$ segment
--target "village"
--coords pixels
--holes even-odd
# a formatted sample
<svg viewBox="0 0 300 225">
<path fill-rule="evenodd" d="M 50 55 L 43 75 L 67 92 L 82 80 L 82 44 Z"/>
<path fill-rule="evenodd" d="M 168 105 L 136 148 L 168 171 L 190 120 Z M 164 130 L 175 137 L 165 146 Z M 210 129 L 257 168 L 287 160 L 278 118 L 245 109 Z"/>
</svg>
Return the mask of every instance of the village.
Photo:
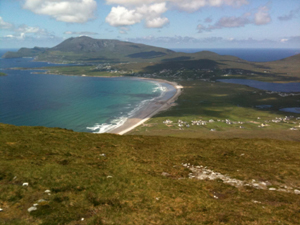
<svg viewBox="0 0 300 225">
<path fill-rule="evenodd" d="M 180 131 L 181 130 L 190 128 L 192 126 L 207 126 L 208 124 L 212 124 L 216 123 L 215 128 L 210 128 L 210 131 L 214 132 L 217 131 L 218 127 L 218 123 L 224 123 L 228 125 L 233 126 L 240 129 L 244 129 L 245 128 L 244 124 L 255 124 L 258 128 L 262 128 L 272 126 L 272 123 L 278 124 L 282 123 L 290 125 L 289 126 L 288 130 L 292 130 L 295 131 L 300 130 L 300 117 L 288 116 L 284 116 L 286 117 L 277 117 L 273 119 L 269 120 L 259 121 L 262 119 L 259 117 L 257 117 L 256 121 L 248 121 L 244 122 L 240 121 L 233 121 L 229 119 L 221 120 L 222 119 L 213 120 L 215 119 L 203 120 L 193 120 L 189 122 L 185 121 L 179 120 L 176 122 L 173 121 L 168 119 L 162 122 L 168 127 L 178 127 Z"/>
</svg>

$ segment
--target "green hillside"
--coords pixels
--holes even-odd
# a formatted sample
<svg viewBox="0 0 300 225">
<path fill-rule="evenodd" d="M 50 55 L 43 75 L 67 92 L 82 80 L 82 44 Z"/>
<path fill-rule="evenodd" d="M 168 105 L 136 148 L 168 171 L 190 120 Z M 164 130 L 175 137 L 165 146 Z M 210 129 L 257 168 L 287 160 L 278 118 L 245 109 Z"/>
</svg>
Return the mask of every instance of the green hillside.
<svg viewBox="0 0 300 225">
<path fill-rule="evenodd" d="M 22 48 L 17 51 L 19 52 L 6 52 L 3 56 L 3 58 L 10 58 L 27 57 L 35 57 L 40 54 L 41 54 L 46 51 L 47 51 L 47 48 L 43 48 L 36 47 L 32 48 Z"/>
<path fill-rule="evenodd" d="M 299 190 L 300 163 L 300 142 L 295 142 L 261 139 L 243 140 L 245 139 L 213 140 L 174 138 L 169 137 L 121 136 L 109 134 L 78 133 L 62 129 L 37 127 L 22 127 L 0 124 L 0 224 L 173 224 L 298 224 L 300 218 L 299 209 L 300 199 Z M 243 186 L 235 187 L 223 178 L 198 180 L 192 177 L 200 174 L 189 169 L 186 164 L 207 167 L 201 171 L 211 170 L 228 178 L 243 182 Z"/>
<path fill-rule="evenodd" d="M 7 58 L 24 57 L 35 56 L 37 61 L 62 62 L 83 62 L 87 63 L 104 62 L 122 62 L 154 59 L 163 57 L 170 54 L 175 53 L 170 50 L 146 45 L 120 41 L 116 40 L 96 39 L 84 36 L 80 37 L 70 38 L 64 41 L 55 47 L 41 50 L 41 48 L 26 49 L 22 48 L 17 53 L 9 52 L 2 57 Z"/>
</svg>

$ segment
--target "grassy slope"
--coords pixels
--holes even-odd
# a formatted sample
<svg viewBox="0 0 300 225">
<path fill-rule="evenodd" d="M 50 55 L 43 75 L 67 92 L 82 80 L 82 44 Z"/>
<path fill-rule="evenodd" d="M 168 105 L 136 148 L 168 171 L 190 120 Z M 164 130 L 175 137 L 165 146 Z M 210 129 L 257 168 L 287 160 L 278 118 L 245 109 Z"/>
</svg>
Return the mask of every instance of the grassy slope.
<svg viewBox="0 0 300 225">
<path fill-rule="evenodd" d="M 273 186 L 287 185 L 295 188 L 300 186 L 299 178 L 300 174 L 300 142 L 294 142 L 256 139 L 250 140 L 235 139 L 225 140 L 183 139 L 167 137 L 121 136 L 107 134 L 101 135 L 74 132 L 61 129 L 34 127 L 18 127 L 0 124 L 0 206 L 3 210 L 0 214 L 0 224 L 80 224 L 130 224 L 297 224 L 300 219 L 299 212 L 300 196 L 295 194 L 246 188 L 237 188 L 224 184 L 220 180 L 212 181 L 202 181 L 187 179 L 189 171 L 180 165 L 183 163 L 190 163 L 194 165 L 202 165 L 232 177 L 247 181 L 253 179 L 271 182 Z M 37 206 L 38 210 L 30 213 L 26 210 L 40 199 L 47 200 Z M 51 196 L 44 193 L 45 189 L 51 189 Z M 161 176 L 162 172 L 170 173 L 169 177 Z M 29 187 L 23 187 L 22 182 L 29 182 Z M 106 157 L 100 156 L 104 152 Z"/>
<path fill-rule="evenodd" d="M 72 75 L 76 75 L 83 76 L 81 75 L 92 76 L 96 76 L 100 77 L 103 76 L 107 77 L 112 76 L 121 76 L 121 74 L 106 72 L 108 71 L 100 71 L 96 69 L 95 70 L 95 66 L 69 66 L 63 67 L 59 66 L 57 67 L 50 67 L 42 68 L 46 70 L 47 70 L 46 74 L 53 74 Z"/>
<path fill-rule="evenodd" d="M 215 69 L 216 73 L 225 74 L 220 70 L 229 69 L 234 69 L 243 70 L 249 73 L 255 74 L 250 76 L 245 73 L 241 78 L 252 79 L 273 82 L 271 81 L 283 82 L 300 81 L 300 68 L 297 62 L 300 56 L 298 55 L 281 60 L 270 62 L 265 62 L 261 63 L 255 62 L 249 62 L 233 56 L 224 56 L 211 52 L 205 52 L 200 52 L 191 54 L 183 53 L 174 53 L 174 56 L 170 55 L 163 58 L 160 62 L 156 61 L 139 63 L 131 63 L 118 65 L 118 69 L 131 70 L 142 73 L 146 72 L 150 73 L 157 72 L 163 69 L 177 70 L 181 68 L 190 69 Z M 181 57 L 191 57 L 187 60 L 175 60 Z"/>
<path fill-rule="evenodd" d="M 154 135 L 185 137 L 204 138 L 262 138 L 271 138 L 300 141 L 299 130 L 292 131 L 288 129 L 299 125 L 300 121 L 296 119 L 300 114 L 290 113 L 279 111 L 279 109 L 286 107 L 299 107 L 299 95 L 295 96 L 281 97 L 277 94 L 268 94 L 264 91 L 260 91 L 256 89 L 241 85 L 231 84 L 217 82 L 213 83 L 195 80 L 193 81 L 179 81 L 184 88 L 182 93 L 176 101 L 177 105 L 153 117 L 143 125 L 130 132 L 130 134 L 137 135 Z M 183 131 L 178 129 L 177 120 L 182 120 L 191 124 L 191 121 L 200 120 L 207 120 L 214 119 L 215 123 L 209 123 L 205 126 L 199 126 L 183 127 Z M 286 116 L 294 116 L 294 118 L 286 122 L 275 123 L 267 122 L 270 126 L 261 128 L 257 127 L 268 120 L 270 121 L 278 117 L 284 118 Z M 218 119 L 223 120 L 228 119 L 236 122 L 240 121 L 245 123 L 228 125 L 223 122 L 217 122 Z M 268 109 L 261 109 L 254 107 L 258 105 L 271 105 L 272 107 Z M 171 119 L 175 124 L 168 125 L 162 124 L 165 119 Z M 210 129 L 217 129 L 211 133 Z M 244 127 L 241 130 L 240 126 Z"/>
</svg>

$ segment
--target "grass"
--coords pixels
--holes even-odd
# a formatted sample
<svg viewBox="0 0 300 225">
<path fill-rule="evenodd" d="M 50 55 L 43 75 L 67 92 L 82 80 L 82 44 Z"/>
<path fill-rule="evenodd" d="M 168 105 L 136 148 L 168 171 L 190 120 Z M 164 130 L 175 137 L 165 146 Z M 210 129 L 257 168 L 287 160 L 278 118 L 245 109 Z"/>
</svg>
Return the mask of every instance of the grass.
<svg viewBox="0 0 300 225">
<path fill-rule="evenodd" d="M 219 180 L 204 180 L 188 179 L 190 170 L 182 166 L 182 163 L 205 166 L 212 170 L 246 182 L 253 180 L 271 182 L 271 187 L 280 188 L 286 186 L 300 190 L 300 146 L 299 131 L 288 131 L 300 122 L 295 118 L 283 123 L 270 123 L 270 127 L 258 128 L 259 124 L 276 117 L 293 116 L 297 117 L 297 114 L 279 112 L 279 108 L 299 106 L 298 96 L 289 96 L 284 98 L 245 86 L 197 80 L 199 75 L 192 70 L 182 72 L 176 79 L 184 88 L 183 93 L 176 102 L 177 106 L 159 114 L 127 135 L 95 134 L 73 132 L 65 129 L 37 127 L 18 127 L 10 125 L 0 124 L 0 209 L 0 224 L 173 224 L 298 224 L 300 220 L 299 206 L 300 196 L 293 193 L 255 189 L 251 187 L 237 188 L 226 184 Z M 51 67 L 50 72 L 71 75 L 106 76 L 105 72 L 96 71 L 93 66 Z M 213 119 L 217 121 L 206 126 L 193 126 L 179 130 L 176 124 L 169 127 L 162 123 L 166 119 L 188 121 Z M 256 72 L 255 79 L 275 81 L 279 80 L 287 81 L 298 79 L 294 75 L 278 77 L 273 74 L 264 74 Z M 135 73 L 141 68 L 154 68 L 151 62 L 141 64 L 122 64 L 123 69 L 129 66 Z M 228 125 L 220 120 L 242 121 L 244 128 L 240 129 L 238 124 Z M 223 74 L 219 69 L 215 74 L 205 74 L 204 78 L 217 78 Z M 273 105 L 270 109 L 257 109 L 255 105 Z M 38 202 L 37 210 L 30 213 L 26 210 Z M 44 190 L 51 190 L 51 195 L 46 194 Z M 162 74 L 162 78 L 171 79 L 166 75 Z M 164 172 L 169 175 L 163 177 Z M 215 133 L 209 130 L 216 129 Z M 26 181 L 29 185 L 23 186 Z"/>
<path fill-rule="evenodd" d="M 49 67 L 41 68 L 47 70 L 46 74 L 51 74 L 70 75 L 77 75 L 81 76 L 83 75 L 90 76 L 109 77 L 122 76 L 122 74 L 116 73 L 111 73 L 107 71 L 103 71 L 99 70 L 96 69 L 95 66 L 60 66 L 56 67 Z"/>
<path fill-rule="evenodd" d="M 204 138 L 257 138 L 261 137 L 268 138 L 273 138 L 300 141 L 299 130 L 293 131 L 288 129 L 299 125 L 300 121 L 296 119 L 300 114 L 279 111 L 279 109 L 287 107 L 299 107 L 299 96 L 280 97 L 277 93 L 269 94 L 263 91 L 242 85 L 231 84 L 218 82 L 206 82 L 197 80 L 191 81 L 183 81 L 178 81 L 184 88 L 182 93 L 176 101 L 177 105 L 164 112 L 159 113 L 141 126 L 129 133 L 135 135 L 155 135 Z M 185 127 L 180 131 L 177 122 L 179 120 L 183 120 L 190 124 L 195 120 L 207 120 L 214 119 L 215 123 L 209 123 L 205 126 L 190 126 L 190 128 Z M 257 127 L 266 121 L 271 121 L 277 117 L 283 118 L 286 116 L 295 116 L 289 121 L 277 123 L 267 122 L 270 126 L 261 128 Z M 235 122 L 242 122 L 245 124 L 233 124 L 229 125 L 221 121 L 228 119 Z M 271 105 L 270 109 L 260 109 L 256 107 L 258 105 Z M 162 122 L 169 119 L 175 123 L 167 126 Z M 210 129 L 216 129 L 216 132 L 211 132 Z M 241 130 L 240 126 L 244 127 Z"/>
<path fill-rule="evenodd" d="M 6 76 L 6 74 L 2 72 L 0 72 L 0 76 Z"/>
<path fill-rule="evenodd" d="M 247 181 L 252 179 L 271 182 L 274 187 L 285 185 L 295 188 L 300 188 L 300 157 L 299 153 L 300 143 L 287 141 L 256 139 L 251 140 L 239 139 L 224 140 L 196 139 L 164 137 L 140 136 L 78 133 L 62 129 L 35 127 L 18 127 L 0 124 L 0 206 L 3 210 L 0 214 L 0 224 L 297 224 L 300 219 L 299 212 L 300 196 L 290 193 L 254 189 L 249 187 L 236 188 L 218 181 L 188 179 L 189 170 L 183 167 L 181 163 L 206 166 L 214 171 Z M 37 210 L 30 213 L 26 210 L 40 199 L 46 200 L 37 206 Z M 29 182 L 29 187 L 21 186 L 23 182 Z M 44 193 L 47 189 L 51 190 L 51 195 Z M 161 176 L 162 172 L 169 173 L 169 176 Z"/>
</svg>

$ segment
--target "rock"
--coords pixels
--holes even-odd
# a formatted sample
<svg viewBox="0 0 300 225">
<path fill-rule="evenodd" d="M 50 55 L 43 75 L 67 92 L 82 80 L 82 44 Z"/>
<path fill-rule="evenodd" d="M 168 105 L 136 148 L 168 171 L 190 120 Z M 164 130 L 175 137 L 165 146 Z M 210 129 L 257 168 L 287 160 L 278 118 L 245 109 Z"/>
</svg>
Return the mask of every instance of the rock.
<svg viewBox="0 0 300 225">
<path fill-rule="evenodd" d="M 112 176 L 107 176 L 107 178 L 112 178 Z"/>
<path fill-rule="evenodd" d="M 294 192 L 296 194 L 300 194 L 300 190 L 295 189 Z"/>
<path fill-rule="evenodd" d="M 30 212 L 38 210 L 37 209 L 37 207 L 33 206 L 29 208 L 28 209 L 29 214 Z"/>
<path fill-rule="evenodd" d="M 48 190 L 45 190 L 45 193 L 50 193 L 52 191 Z"/>
<path fill-rule="evenodd" d="M 28 186 L 29 184 L 30 183 L 26 182 L 21 185 L 23 186 Z"/>
<path fill-rule="evenodd" d="M 270 191 L 275 191 L 277 189 L 275 188 L 269 188 Z"/>
<path fill-rule="evenodd" d="M 38 202 L 38 203 L 45 202 L 47 201 L 43 199 L 39 199 Z"/>
<path fill-rule="evenodd" d="M 269 182 L 270 181 L 265 181 L 266 186 L 271 186 L 273 184 Z"/>
<path fill-rule="evenodd" d="M 38 206 L 38 203 L 36 203 L 32 205 L 35 207 Z"/>
<path fill-rule="evenodd" d="M 253 203 L 257 204 L 261 204 L 261 202 L 260 201 L 252 200 Z"/>
<path fill-rule="evenodd" d="M 0 208 L 0 212 L 4 211 L 2 210 L 4 209 Z"/>
</svg>

